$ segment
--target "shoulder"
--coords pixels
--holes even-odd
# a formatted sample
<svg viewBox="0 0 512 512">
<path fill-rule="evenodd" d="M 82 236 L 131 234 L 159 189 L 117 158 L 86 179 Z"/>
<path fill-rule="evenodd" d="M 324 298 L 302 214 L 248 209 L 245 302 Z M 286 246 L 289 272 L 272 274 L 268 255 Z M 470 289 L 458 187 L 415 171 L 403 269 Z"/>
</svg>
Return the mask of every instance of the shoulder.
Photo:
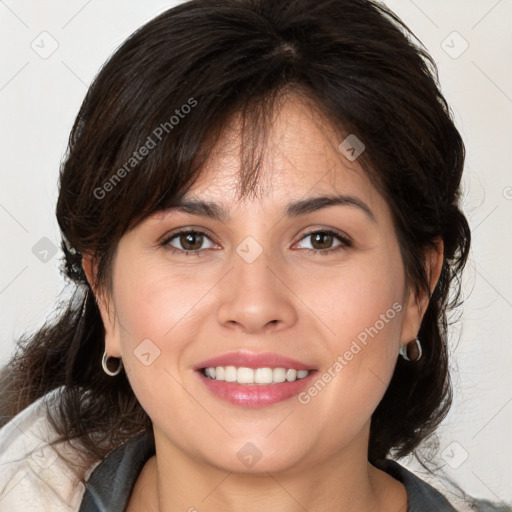
<svg viewBox="0 0 512 512">
<path fill-rule="evenodd" d="M 376 461 L 375 466 L 389 474 L 403 483 L 406 489 L 408 496 L 409 506 L 408 510 L 412 512 L 426 512 L 434 509 L 439 512 L 512 512 L 512 506 L 505 504 L 499 505 L 486 500 L 477 499 L 467 495 L 463 497 L 454 495 L 449 499 L 434 487 L 428 483 L 413 472 L 392 459 L 385 459 Z"/>
<path fill-rule="evenodd" d="M 15 512 L 36 511 L 69 512 L 78 510 L 85 489 L 84 482 L 97 464 L 86 461 L 80 451 L 70 443 L 62 442 L 53 446 L 49 444 L 59 437 L 49 422 L 46 414 L 47 406 L 59 399 L 59 388 L 41 398 L 22 411 L 0 429 L 0 509 Z"/>
<path fill-rule="evenodd" d="M 487 500 L 481 499 L 477 499 L 473 498 L 471 501 L 471 506 L 466 509 L 471 512 L 512 512 L 512 504 L 501 503 L 501 504 L 494 503 Z"/>
<path fill-rule="evenodd" d="M 455 498 L 452 502 L 457 512 L 512 512 L 512 505 L 508 505 L 504 503 L 500 504 L 488 501 L 489 500 L 468 497 L 468 501 L 463 501 L 459 499 L 455 500 Z"/>
</svg>

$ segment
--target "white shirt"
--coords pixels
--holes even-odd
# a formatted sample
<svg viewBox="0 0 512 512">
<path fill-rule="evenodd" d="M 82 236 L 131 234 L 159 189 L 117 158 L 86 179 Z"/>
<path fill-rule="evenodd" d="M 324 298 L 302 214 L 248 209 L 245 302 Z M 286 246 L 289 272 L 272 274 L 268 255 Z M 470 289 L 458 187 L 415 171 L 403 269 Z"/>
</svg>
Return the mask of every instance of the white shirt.
<svg viewBox="0 0 512 512">
<path fill-rule="evenodd" d="M 78 512 L 85 489 L 81 479 L 87 480 L 90 474 L 101 461 L 87 462 L 79 450 L 69 443 L 62 442 L 52 447 L 47 444 L 58 437 L 46 416 L 45 400 L 51 402 L 58 397 L 58 388 L 32 404 L 8 422 L 0 431 L 0 512 L 26 512 L 30 511 L 45 512 Z"/>
<path fill-rule="evenodd" d="M 68 442 L 61 442 L 52 447 L 48 443 L 58 438 L 47 417 L 45 403 L 51 404 L 59 398 L 60 387 L 41 398 L 22 411 L 0 429 L 0 512 L 78 512 L 86 489 L 84 483 L 89 480 L 90 475 L 102 461 L 86 459 L 81 449 Z M 474 512 L 474 510 L 452 496 L 449 503 L 459 512 Z M 414 485 L 419 485 L 423 489 L 425 484 L 417 481 L 410 473 L 407 480 L 411 486 L 411 478 L 415 480 Z M 492 507 L 478 507 L 478 510 L 499 510 Z"/>
</svg>

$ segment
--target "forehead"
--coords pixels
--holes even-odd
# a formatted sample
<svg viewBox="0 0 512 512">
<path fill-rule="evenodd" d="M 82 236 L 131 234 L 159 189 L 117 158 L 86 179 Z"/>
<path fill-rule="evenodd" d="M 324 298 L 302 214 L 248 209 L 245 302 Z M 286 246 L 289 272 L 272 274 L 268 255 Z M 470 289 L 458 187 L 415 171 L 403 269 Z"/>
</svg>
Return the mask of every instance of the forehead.
<svg viewBox="0 0 512 512">
<path fill-rule="evenodd" d="M 336 128 L 311 101 L 296 95 L 289 95 L 282 101 L 269 121 L 264 135 L 244 126 L 244 140 L 242 140 L 242 121 L 239 114 L 232 117 L 202 168 L 201 175 L 187 193 L 186 198 L 207 198 L 217 202 L 242 204 L 248 199 L 240 197 L 241 172 L 252 175 L 249 180 L 254 182 L 252 195 L 260 199 L 272 200 L 281 196 L 313 195 L 317 193 L 363 194 L 368 198 L 376 193 L 366 173 L 356 161 L 349 161 L 338 148 L 344 137 L 342 130 Z M 259 167 L 251 168 L 246 157 L 252 150 L 256 160 L 261 157 Z M 256 139 L 255 148 L 251 145 Z"/>
</svg>

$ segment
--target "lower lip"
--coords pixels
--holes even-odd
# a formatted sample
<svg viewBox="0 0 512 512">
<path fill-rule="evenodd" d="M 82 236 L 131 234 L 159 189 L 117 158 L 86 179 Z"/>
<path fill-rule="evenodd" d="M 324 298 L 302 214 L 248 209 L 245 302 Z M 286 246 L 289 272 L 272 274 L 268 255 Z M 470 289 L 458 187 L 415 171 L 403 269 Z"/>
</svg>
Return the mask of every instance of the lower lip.
<svg viewBox="0 0 512 512">
<path fill-rule="evenodd" d="M 235 405 L 254 408 L 259 408 L 271 405 L 285 400 L 297 395 L 308 386 L 316 371 L 312 369 L 307 376 L 301 379 L 290 382 L 286 381 L 282 383 L 267 385 L 255 384 L 251 385 L 247 385 L 224 381 L 219 381 L 206 377 L 201 371 L 197 371 L 202 381 L 210 391 L 219 398 Z"/>
</svg>

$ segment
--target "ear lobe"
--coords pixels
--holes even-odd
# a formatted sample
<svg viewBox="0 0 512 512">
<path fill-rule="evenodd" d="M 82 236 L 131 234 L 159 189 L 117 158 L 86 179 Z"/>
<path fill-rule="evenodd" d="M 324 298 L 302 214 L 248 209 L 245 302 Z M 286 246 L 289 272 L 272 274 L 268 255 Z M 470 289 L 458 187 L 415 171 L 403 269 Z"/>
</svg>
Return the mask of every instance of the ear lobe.
<svg viewBox="0 0 512 512">
<path fill-rule="evenodd" d="M 93 258 L 88 255 L 84 255 L 82 259 L 82 265 L 91 289 L 94 294 L 103 323 L 105 332 L 105 350 L 109 356 L 116 357 L 121 357 L 119 333 L 117 318 L 113 303 L 106 295 L 104 291 L 96 288 L 94 284 L 97 270 L 97 265 L 93 263 Z"/>
<path fill-rule="evenodd" d="M 426 272 L 429 277 L 429 292 L 423 290 L 417 293 L 412 286 L 409 292 L 403 318 L 401 338 L 400 342 L 402 346 L 413 340 L 417 335 L 420 329 L 423 318 L 426 311 L 432 294 L 439 279 L 443 264 L 444 258 L 444 244 L 442 238 L 438 237 L 436 240 L 436 247 L 427 249 L 426 258 Z"/>
</svg>

